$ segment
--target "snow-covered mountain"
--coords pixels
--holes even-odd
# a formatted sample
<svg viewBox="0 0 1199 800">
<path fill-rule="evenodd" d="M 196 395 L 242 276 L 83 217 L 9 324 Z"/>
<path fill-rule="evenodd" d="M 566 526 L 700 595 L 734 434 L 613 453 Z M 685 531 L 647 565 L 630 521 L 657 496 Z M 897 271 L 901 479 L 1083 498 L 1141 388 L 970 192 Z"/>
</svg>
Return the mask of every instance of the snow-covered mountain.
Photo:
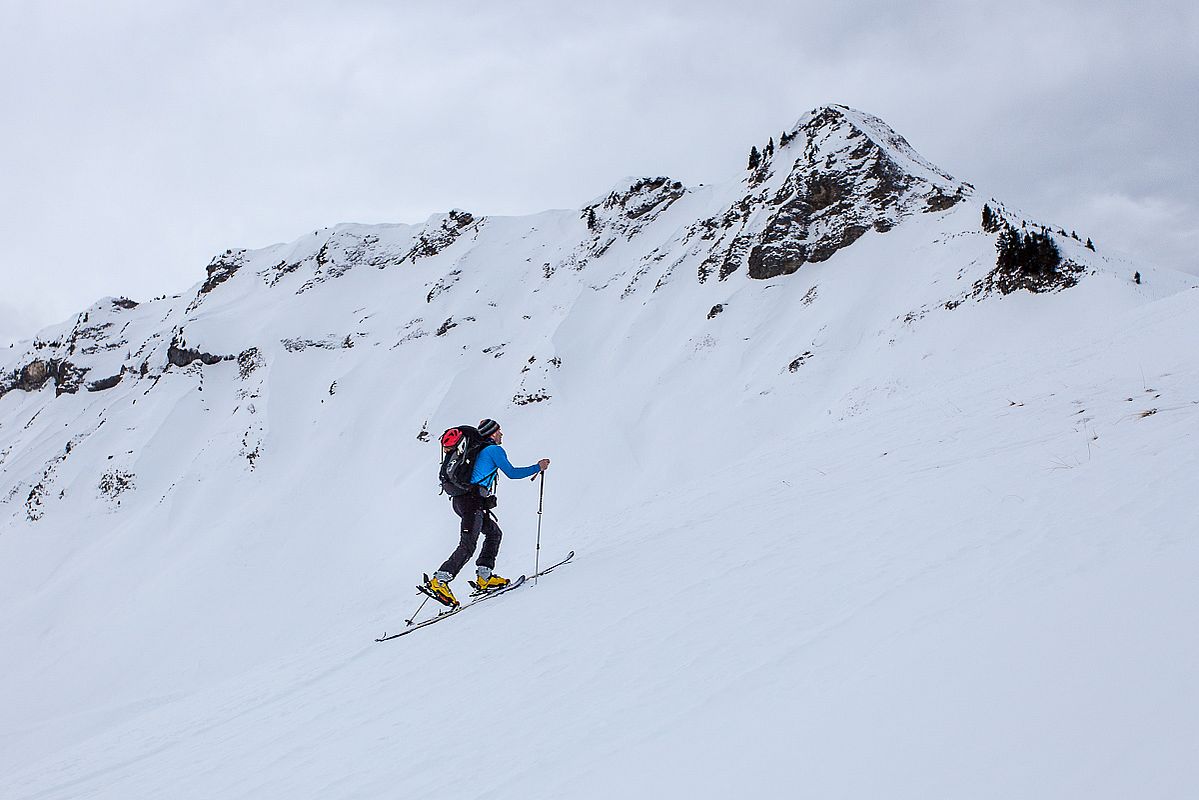
<svg viewBox="0 0 1199 800">
<path fill-rule="evenodd" d="M 1195 485 L 1199 295 L 1189 277 L 1140 267 L 1049 221 L 1038 221 L 935 167 L 879 119 L 842 106 L 825 106 L 754 150 L 728 183 L 689 187 L 668 177 L 628 179 L 585 207 L 511 219 L 455 210 L 418 225 L 337 225 L 264 250 L 226 250 L 191 291 L 145 303 L 109 298 L 0 356 L 0 797 L 148 797 L 592 797 L 651 792 L 660 796 L 971 797 L 1190 797 L 1198 790 L 1199 647 L 1189 629 L 1198 607 Z M 514 463 L 554 459 L 544 483 L 543 559 L 575 549 L 576 561 L 544 580 L 399 641 L 372 643 L 416 609 L 415 582 L 454 548 L 458 522 L 436 490 L 439 432 L 487 416 L 501 420 Z M 530 572 L 535 559 L 538 484 L 501 486 L 502 574 Z"/>
</svg>

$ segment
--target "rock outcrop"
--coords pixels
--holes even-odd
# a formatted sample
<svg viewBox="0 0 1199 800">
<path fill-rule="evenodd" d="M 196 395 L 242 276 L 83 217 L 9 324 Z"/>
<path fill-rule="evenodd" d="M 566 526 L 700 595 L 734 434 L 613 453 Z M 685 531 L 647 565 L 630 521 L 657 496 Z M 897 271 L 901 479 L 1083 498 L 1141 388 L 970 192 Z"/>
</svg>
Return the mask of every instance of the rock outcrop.
<svg viewBox="0 0 1199 800">
<path fill-rule="evenodd" d="M 749 278 L 767 279 L 793 273 L 807 263 L 821 263 L 871 230 L 886 233 L 908 215 L 946 211 L 968 196 L 973 189 L 922 159 L 904 139 L 877 118 L 840 106 L 827 106 L 807 114 L 778 149 L 768 148 L 746 182 L 751 192 L 720 214 L 695 223 L 689 236 L 717 242 L 701 265 L 699 275 L 702 282 L 714 273 L 722 281 L 746 265 Z"/>
</svg>

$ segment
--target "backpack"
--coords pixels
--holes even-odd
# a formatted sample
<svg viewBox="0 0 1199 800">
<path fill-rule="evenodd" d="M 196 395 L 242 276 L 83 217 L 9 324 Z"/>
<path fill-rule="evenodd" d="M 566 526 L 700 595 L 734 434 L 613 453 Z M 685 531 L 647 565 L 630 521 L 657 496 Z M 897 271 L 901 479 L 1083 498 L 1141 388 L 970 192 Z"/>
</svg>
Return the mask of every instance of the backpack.
<svg viewBox="0 0 1199 800">
<path fill-rule="evenodd" d="M 472 493 L 475 488 L 471 481 L 476 460 L 482 449 L 494 443 L 483 437 L 475 427 L 463 425 L 446 430 L 441 437 L 442 455 L 439 477 L 442 491 L 451 497 L 459 497 Z"/>
</svg>

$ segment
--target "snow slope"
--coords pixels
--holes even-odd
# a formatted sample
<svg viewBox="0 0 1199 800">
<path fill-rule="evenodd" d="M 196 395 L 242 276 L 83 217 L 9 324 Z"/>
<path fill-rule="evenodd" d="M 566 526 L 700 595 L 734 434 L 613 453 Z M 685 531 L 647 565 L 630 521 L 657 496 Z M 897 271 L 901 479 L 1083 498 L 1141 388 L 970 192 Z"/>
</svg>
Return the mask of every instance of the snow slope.
<svg viewBox="0 0 1199 800">
<path fill-rule="evenodd" d="M 4 798 L 176 798 L 595 797 L 651 792 L 661 796 L 972 797 L 1193 797 L 1198 787 L 1199 703 L 1194 503 L 1199 292 L 1178 275 L 1142 270 L 1056 235 L 1080 282 L 1056 291 L 985 291 L 997 237 L 981 228 L 978 192 L 935 168 L 876 118 L 840 106 L 807 114 L 761 167 L 723 185 L 689 188 L 668 179 L 632 180 L 585 208 L 521 218 L 480 218 L 459 210 L 416 226 L 339 226 L 261 251 L 231 251 L 213 260 L 206 281 L 185 294 L 138 305 L 106 299 L 4 363 L 0 424 L 0 793 Z M 412 584 L 453 549 L 457 524 L 433 484 L 440 430 L 488 415 L 501 420 L 514 464 L 553 458 L 546 480 L 541 561 L 575 549 L 576 561 L 543 580 L 400 640 L 375 644 L 418 606 Z M 502 574 L 532 570 L 538 484 L 501 485 Z"/>
</svg>

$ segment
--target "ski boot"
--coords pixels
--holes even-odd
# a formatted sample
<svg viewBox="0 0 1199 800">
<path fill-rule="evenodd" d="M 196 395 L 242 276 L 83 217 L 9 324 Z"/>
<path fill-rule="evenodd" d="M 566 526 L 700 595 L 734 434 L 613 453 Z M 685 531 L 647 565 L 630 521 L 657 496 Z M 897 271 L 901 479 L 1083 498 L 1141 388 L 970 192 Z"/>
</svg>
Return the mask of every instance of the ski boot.
<svg viewBox="0 0 1199 800">
<path fill-rule="evenodd" d="M 502 588 L 506 586 L 510 583 L 509 579 L 497 575 L 486 569 L 480 569 L 476 580 L 471 582 L 472 587 L 476 593 L 488 593 Z"/>
<path fill-rule="evenodd" d="M 460 605 L 450 588 L 447 581 L 443 581 L 436 577 L 428 578 L 426 575 L 426 582 L 422 590 L 426 594 L 444 605 L 452 608 Z"/>
</svg>

